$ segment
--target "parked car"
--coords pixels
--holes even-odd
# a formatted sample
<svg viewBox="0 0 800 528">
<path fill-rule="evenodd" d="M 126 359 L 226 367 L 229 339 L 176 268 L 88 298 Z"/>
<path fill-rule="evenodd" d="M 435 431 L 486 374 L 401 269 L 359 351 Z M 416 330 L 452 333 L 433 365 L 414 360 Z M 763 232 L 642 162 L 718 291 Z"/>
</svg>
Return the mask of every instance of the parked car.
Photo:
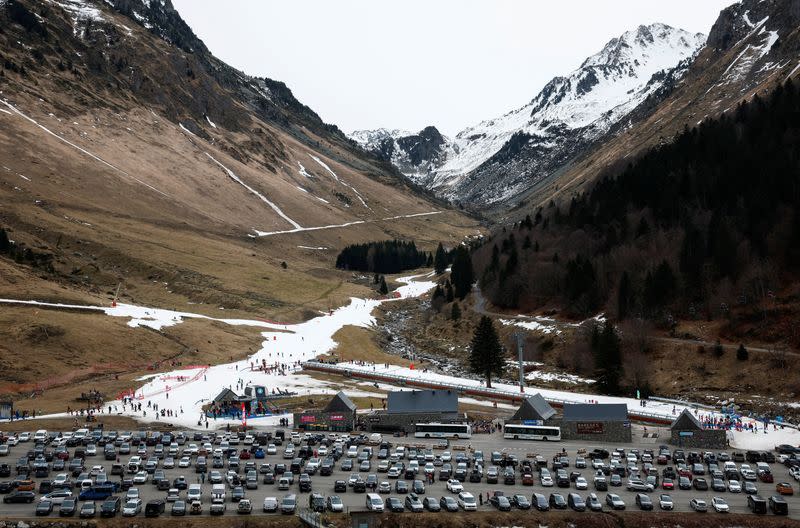
<svg viewBox="0 0 800 528">
<path fill-rule="evenodd" d="M 652 501 L 648 495 L 643 493 L 638 493 L 635 498 L 635 501 L 639 508 L 644 511 L 648 511 L 653 510 L 653 505 Z"/>
<path fill-rule="evenodd" d="M 690 508 L 695 511 L 702 513 L 707 512 L 708 508 L 705 500 L 694 498 L 690 500 Z"/>
<path fill-rule="evenodd" d="M 711 504 L 714 510 L 718 513 L 728 513 L 730 508 L 726 501 L 723 498 L 714 496 L 711 501 Z"/>
<path fill-rule="evenodd" d="M 606 496 L 606 503 L 611 509 L 616 510 L 625 510 L 625 504 L 619 495 L 612 493 L 608 493 Z"/>
</svg>

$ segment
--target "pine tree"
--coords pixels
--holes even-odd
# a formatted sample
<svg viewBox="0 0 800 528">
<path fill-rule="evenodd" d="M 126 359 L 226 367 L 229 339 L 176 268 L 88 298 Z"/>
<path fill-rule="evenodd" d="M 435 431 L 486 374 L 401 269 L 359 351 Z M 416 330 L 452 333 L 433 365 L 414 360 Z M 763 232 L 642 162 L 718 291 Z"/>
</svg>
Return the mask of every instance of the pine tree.
<svg viewBox="0 0 800 528">
<path fill-rule="evenodd" d="M 492 319 L 487 316 L 483 316 L 475 330 L 469 360 L 470 368 L 474 373 L 485 377 L 487 388 L 491 386 L 491 381 L 492 375 L 499 376 L 502 374 L 505 368 L 505 360 L 502 347 Z"/>
<path fill-rule="evenodd" d="M 4 228 L 0 228 L 0 253 L 8 253 L 11 248 L 11 244 L 6 232 Z"/>
<path fill-rule="evenodd" d="M 454 294 L 452 286 L 449 280 L 445 282 L 445 301 L 448 303 L 453 302 L 454 298 Z"/>
<path fill-rule="evenodd" d="M 650 227 L 646 219 L 642 216 L 636 230 L 635 237 L 636 238 L 647 235 L 650 231 Z"/>
<path fill-rule="evenodd" d="M 492 253 L 491 260 L 489 266 L 489 270 L 495 271 L 499 269 L 499 256 L 500 252 L 498 246 L 495 244 L 492 249 Z"/>
<path fill-rule="evenodd" d="M 379 293 L 383 295 L 389 294 L 388 293 L 388 287 L 384 276 L 380 276 L 380 282 Z"/>
<path fill-rule="evenodd" d="M 620 382 L 622 375 L 622 359 L 620 342 L 613 323 L 606 321 L 601 332 L 595 324 L 591 340 L 594 355 L 597 381 L 598 386 L 605 394 L 618 394 L 620 390 Z"/>
<path fill-rule="evenodd" d="M 436 274 L 438 275 L 443 274 L 447 267 L 447 256 L 442 244 L 443 243 L 439 243 L 435 253 L 433 266 Z"/>
<path fill-rule="evenodd" d="M 631 294 L 630 289 L 630 278 L 626 270 L 622 275 L 620 280 L 618 294 L 618 303 L 617 316 L 619 320 L 623 320 L 627 317 L 629 310 L 630 298 Z"/>
<path fill-rule="evenodd" d="M 453 321 L 457 321 L 460 319 L 461 315 L 461 311 L 459 306 L 458 303 L 453 303 L 451 310 L 451 318 Z"/>
<path fill-rule="evenodd" d="M 432 300 L 435 301 L 438 299 L 444 299 L 445 295 L 443 291 L 443 290 L 439 284 L 437 284 L 433 294 L 432 296 Z"/>
<path fill-rule="evenodd" d="M 471 258 L 468 250 L 464 246 L 459 246 L 456 250 L 452 266 L 451 275 L 451 280 L 454 290 L 454 296 L 462 301 L 471 290 L 473 279 L 473 275 Z"/>
<path fill-rule="evenodd" d="M 742 361 L 747 361 L 749 358 L 749 353 L 742 343 L 739 347 L 738 347 L 736 356 L 737 360 Z"/>
</svg>

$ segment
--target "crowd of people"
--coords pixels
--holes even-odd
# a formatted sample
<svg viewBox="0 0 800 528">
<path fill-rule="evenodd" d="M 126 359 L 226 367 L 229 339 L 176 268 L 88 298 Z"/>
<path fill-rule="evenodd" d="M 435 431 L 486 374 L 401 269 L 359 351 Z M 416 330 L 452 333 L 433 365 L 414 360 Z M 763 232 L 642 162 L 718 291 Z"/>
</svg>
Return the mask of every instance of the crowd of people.
<svg viewBox="0 0 800 528">
<path fill-rule="evenodd" d="M 760 431 L 767 435 L 770 422 L 767 420 L 761 422 L 759 428 L 759 422 L 753 421 L 743 421 L 741 417 L 733 415 L 729 415 L 722 417 L 709 414 L 699 414 L 698 418 L 705 429 L 713 429 L 742 432 L 749 432 L 756 433 Z M 773 431 L 778 431 L 779 425 L 782 430 L 784 425 L 772 421 Z"/>
</svg>

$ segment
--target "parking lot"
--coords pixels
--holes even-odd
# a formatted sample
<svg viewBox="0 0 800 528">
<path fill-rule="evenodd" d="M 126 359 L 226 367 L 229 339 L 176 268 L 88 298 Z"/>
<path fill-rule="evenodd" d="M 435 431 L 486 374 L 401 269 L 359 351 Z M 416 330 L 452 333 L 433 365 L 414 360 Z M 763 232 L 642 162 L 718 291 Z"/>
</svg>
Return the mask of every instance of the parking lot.
<svg viewBox="0 0 800 528">
<path fill-rule="evenodd" d="M 652 500 L 654 512 L 660 513 L 660 494 L 669 494 L 675 511 L 691 511 L 691 499 L 704 499 L 710 515 L 719 515 L 712 509 L 712 497 L 723 498 L 731 512 L 748 513 L 747 492 L 729 492 L 734 475 L 744 488 L 743 462 L 734 462 L 736 470 L 722 475 L 725 491 L 711 491 L 713 466 L 704 460 L 704 452 L 683 450 L 687 460 L 699 457 L 698 466 L 687 465 L 687 473 L 694 471 L 691 490 L 679 489 L 679 477 L 673 478 L 674 489 L 664 490 L 664 468 L 679 469 L 672 458 L 675 449 L 669 447 L 670 461 L 658 460 L 658 444 L 629 445 L 587 445 L 570 442 L 543 442 L 504 440 L 500 433 L 479 435 L 441 445 L 439 441 L 383 436 L 384 445 L 370 445 L 368 436 L 318 433 L 293 437 L 288 429 L 282 442 L 275 437 L 276 428 L 264 432 L 238 435 L 229 433 L 186 432 L 160 437 L 134 432 L 88 432 L 78 441 L 71 434 L 49 434 L 46 446 L 22 434 L 19 442 L 5 440 L 0 455 L 0 497 L 14 497 L 15 485 L 29 477 L 36 493 L 32 503 L 2 503 L 0 511 L 4 517 L 32 517 L 41 498 L 42 482 L 63 483 L 77 500 L 82 489 L 106 482 L 113 486 L 123 508 L 129 493 L 141 499 L 141 510 L 134 513 L 141 517 L 149 500 L 166 499 L 171 488 L 200 484 L 202 515 L 208 515 L 212 502 L 212 479 L 218 477 L 225 492 L 223 515 L 237 515 L 238 502 L 233 501 L 242 497 L 251 500 L 252 515 L 280 515 L 263 511 L 264 498 L 275 497 L 279 510 L 284 496 L 295 493 L 298 508 L 308 508 L 311 494 L 340 497 L 344 511 L 366 509 L 367 493 L 380 491 L 381 483 L 388 482 L 389 492 L 379 494 L 384 504 L 389 497 L 398 497 L 406 512 L 411 506 L 401 481 L 413 492 L 415 479 L 425 486 L 418 494 L 420 501 L 434 496 L 425 505 L 452 496 L 458 505 L 459 487 L 473 495 L 480 511 L 495 509 L 486 499 L 498 490 L 508 497 L 521 493 L 536 506 L 533 493 L 542 494 L 552 506 L 551 494 L 559 494 L 566 500 L 571 492 L 585 499 L 593 492 L 606 512 L 612 508 L 606 500 L 607 493 L 617 494 L 628 510 L 638 510 L 636 491 L 628 489 L 629 481 L 640 477 L 644 492 Z M 776 494 L 776 484 L 786 482 L 794 489 L 798 482 L 790 475 L 788 467 L 777 461 L 768 464 L 773 482 L 759 476 L 753 483 L 764 500 Z M 188 489 L 179 489 L 165 504 L 163 515 L 170 515 L 175 497 L 191 511 L 191 501 L 187 500 Z M 563 469 L 570 481 L 559 483 L 553 457 L 559 454 L 565 457 Z M 796 497 L 784 495 L 790 518 L 800 518 Z M 449 466 L 452 479 L 456 477 L 459 460 L 465 464 L 459 483 L 440 479 Z M 281 490 L 281 470 L 290 471 L 294 463 L 293 482 Z M 594 469 L 589 454 L 596 449 L 609 451 L 608 456 L 597 460 Z M 734 450 L 725 454 L 713 453 L 720 471 Z M 301 473 L 309 473 L 310 490 L 300 490 Z M 654 490 L 648 490 L 647 471 L 657 476 Z M 706 479 L 709 490 L 694 489 L 697 478 Z M 365 487 L 374 481 L 378 489 L 357 491 L 359 479 Z M 55 497 L 51 517 L 58 517 L 60 497 Z M 497 467 L 498 483 L 487 482 L 493 467 Z M 336 480 L 348 481 L 344 491 L 334 491 Z M 551 486 L 543 477 L 540 467 L 546 467 L 553 481 Z M 609 487 L 598 491 L 598 471 Z M 481 453 L 484 459 L 480 476 L 474 471 Z M 199 472 L 198 463 L 205 457 L 207 472 Z M 433 475 L 432 484 L 425 478 L 426 464 Z M 619 487 L 612 481 L 614 472 L 620 474 Z M 331 475 L 321 475 L 325 465 L 331 466 Z M 526 458 L 532 461 L 530 472 L 524 470 Z M 247 486 L 248 465 L 252 466 L 251 481 Z M 84 501 L 76 500 L 76 517 Z M 129 467 L 132 457 L 139 457 L 140 462 Z M 586 489 L 577 489 L 582 479 L 586 481 Z M 744 462 L 755 471 L 756 461 Z M 97 516 L 104 500 L 97 499 Z M 405 473 L 418 464 L 418 472 Z M 532 455 L 540 455 L 539 467 Z M 167 480 L 158 488 L 157 480 Z M 291 443 L 293 452 L 285 453 Z M 617 447 L 624 451 L 615 455 Z"/>
</svg>

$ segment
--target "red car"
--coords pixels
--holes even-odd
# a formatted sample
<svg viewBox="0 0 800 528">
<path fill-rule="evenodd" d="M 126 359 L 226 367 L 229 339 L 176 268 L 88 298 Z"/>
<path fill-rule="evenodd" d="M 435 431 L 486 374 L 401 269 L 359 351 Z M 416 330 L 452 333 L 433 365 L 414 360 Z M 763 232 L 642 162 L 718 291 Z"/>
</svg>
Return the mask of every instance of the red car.
<svg viewBox="0 0 800 528">
<path fill-rule="evenodd" d="M 525 473 L 522 477 L 522 484 L 526 486 L 532 486 L 534 483 L 533 475 L 529 473 Z"/>
<path fill-rule="evenodd" d="M 674 490 L 674 483 L 672 479 L 666 478 L 665 478 L 662 483 L 662 488 L 665 490 Z"/>
<path fill-rule="evenodd" d="M 246 449 L 242 449 L 240 453 L 240 454 L 239 458 L 243 460 L 249 460 L 251 457 L 250 451 Z"/>
<path fill-rule="evenodd" d="M 793 489 L 790 483 L 784 482 L 780 482 L 782 483 L 778 483 L 776 487 L 776 491 L 781 495 L 793 495 Z"/>
<path fill-rule="evenodd" d="M 691 471 L 686 468 L 682 468 L 678 470 L 678 476 L 682 476 L 687 477 L 691 482 L 693 479 L 693 475 Z"/>
<path fill-rule="evenodd" d="M 772 483 L 774 482 L 774 478 L 770 471 L 759 471 L 758 473 L 758 477 L 762 482 L 767 483 Z"/>
<path fill-rule="evenodd" d="M 659 455 L 656 460 L 658 465 L 666 465 L 668 462 L 666 455 Z"/>
</svg>

